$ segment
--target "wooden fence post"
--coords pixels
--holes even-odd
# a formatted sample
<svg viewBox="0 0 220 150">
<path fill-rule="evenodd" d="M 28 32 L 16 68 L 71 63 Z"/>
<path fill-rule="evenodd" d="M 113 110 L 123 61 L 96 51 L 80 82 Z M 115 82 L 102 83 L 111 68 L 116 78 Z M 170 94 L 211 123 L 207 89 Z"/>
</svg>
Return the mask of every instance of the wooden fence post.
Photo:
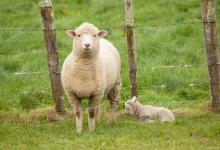
<svg viewBox="0 0 220 150">
<path fill-rule="evenodd" d="M 129 69 L 130 79 L 130 87 L 131 97 L 136 96 L 137 96 L 137 77 L 136 75 L 137 71 L 136 56 L 135 47 L 134 30 L 133 31 L 134 25 L 134 19 L 132 9 L 132 0 L 124 0 L 125 19 L 126 28 L 127 32 L 127 41 L 128 55 L 129 65 L 130 71 Z"/>
<path fill-rule="evenodd" d="M 220 111 L 220 66 L 218 50 L 217 45 L 217 40 L 216 21 L 216 15 L 215 0 L 202 0 L 201 4 L 202 6 L 202 14 L 204 26 L 204 36 L 205 40 L 206 56 L 208 67 L 209 80 L 211 96 L 212 104 L 212 110 L 215 111 Z"/>
<path fill-rule="evenodd" d="M 45 44 L 47 52 L 48 65 L 50 78 L 51 81 L 52 93 L 55 104 L 55 110 L 60 113 L 66 112 L 65 111 L 64 104 L 63 92 L 62 88 L 60 75 L 59 68 L 58 52 L 56 42 L 56 35 L 54 21 L 53 11 L 52 4 L 50 0 L 46 0 L 39 3 L 40 7 L 41 14 L 43 27 L 44 33 Z"/>
</svg>

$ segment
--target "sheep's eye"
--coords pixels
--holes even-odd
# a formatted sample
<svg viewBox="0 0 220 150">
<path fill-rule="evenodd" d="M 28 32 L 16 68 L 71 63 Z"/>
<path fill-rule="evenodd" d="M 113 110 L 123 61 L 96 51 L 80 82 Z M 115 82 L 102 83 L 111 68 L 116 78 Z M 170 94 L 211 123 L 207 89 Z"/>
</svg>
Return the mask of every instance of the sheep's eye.
<svg viewBox="0 0 220 150">
<path fill-rule="evenodd" d="M 93 35 L 93 37 L 96 37 L 96 35 Z"/>
<path fill-rule="evenodd" d="M 77 35 L 79 37 L 82 35 L 79 35 L 81 34 Z"/>
</svg>

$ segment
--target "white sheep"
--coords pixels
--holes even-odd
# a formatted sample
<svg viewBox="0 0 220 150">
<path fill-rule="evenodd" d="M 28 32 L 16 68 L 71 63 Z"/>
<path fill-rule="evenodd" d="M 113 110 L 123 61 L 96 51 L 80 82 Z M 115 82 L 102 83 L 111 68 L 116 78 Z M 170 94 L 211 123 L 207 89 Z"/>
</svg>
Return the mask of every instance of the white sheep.
<svg viewBox="0 0 220 150">
<path fill-rule="evenodd" d="M 159 107 L 148 105 L 143 105 L 141 104 L 136 96 L 135 95 L 132 99 L 128 100 L 125 104 L 125 113 L 130 115 L 134 115 L 138 117 L 139 119 L 140 120 L 146 122 L 156 122 L 154 121 L 158 120 L 162 122 L 168 121 L 174 121 L 175 119 L 175 117 L 171 110 L 168 109 L 163 107 Z"/>
<path fill-rule="evenodd" d="M 68 56 L 65 60 L 62 68 L 61 77 L 63 86 L 71 103 L 73 104 L 76 116 L 76 133 L 82 133 L 83 117 L 83 110 L 81 102 L 82 98 L 89 98 L 89 105 L 88 122 L 89 130 L 92 131 L 95 129 L 95 120 L 99 120 L 99 115 L 100 103 L 104 95 L 107 94 L 107 98 L 109 99 L 110 103 L 109 121 L 111 122 L 115 120 L 115 117 L 118 106 L 119 98 L 120 98 L 119 94 L 121 82 L 120 77 L 120 57 L 118 51 L 108 40 L 104 39 L 108 33 L 107 31 L 101 30 L 89 23 L 84 23 L 78 27 L 74 30 L 67 31 L 67 33 L 73 40 L 73 50 Z"/>
</svg>

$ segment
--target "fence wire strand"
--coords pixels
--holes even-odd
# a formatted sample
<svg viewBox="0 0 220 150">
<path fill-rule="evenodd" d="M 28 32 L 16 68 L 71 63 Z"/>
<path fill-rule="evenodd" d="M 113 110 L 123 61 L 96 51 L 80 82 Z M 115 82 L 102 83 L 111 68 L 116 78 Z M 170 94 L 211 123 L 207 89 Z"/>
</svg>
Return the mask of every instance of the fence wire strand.
<svg viewBox="0 0 220 150">
<path fill-rule="evenodd" d="M 134 26 L 130 27 L 132 28 L 136 28 L 155 27 L 161 27 L 172 26 L 181 25 L 194 24 L 213 23 L 219 23 L 220 21 L 220 20 L 218 20 L 215 22 L 206 22 L 199 20 L 196 20 L 192 21 L 188 21 L 178 22 L 163 24 L 138 24 Z M 1 29 L 0 27 L 0 32 L 39 32 L 43 32 L 43 29 L 39 28 L 16 28 L 9 28 Z M 175 68 L 179 69 L 180 68 L 190 68 L 194 66 L 195 65 L 189 64 L 186 64 L 182 65 L 171 65 L 165 66 L 167 65 L 159 66 L 155 66 L 151 67 L 152 71 L 155 70 L 165 68 L 163 69 Z M 38 75 L 48 73 L 48 71 L 35 71 L 31 72 L 17 72 L 11 73 L 17 76 L 34 75 Z M 191 82 L 193 83 L 187 83 L 179 84 L 179 86 L 187 86 L 191 87 L 200 86 L 208 86 L 208 83 L 195 83 Z M 107 30 L 111 30 L 124 29 L 129 28 L 125 25 L 118 25 L 120 26 L 116 26 L 106 27 L 108 26 L 102 27 L 103 28 Z M 26 53 L 30 53 L 34 54 L 41 53 L 45 53 L 46 55 L 46 51 L 45 49 L 42 49 L 38 50 L 34 50 L 27 52 L 23 52 Z M 168 87 L 166 84 L 161 84 L 159 85 L 152 85 L 153 88 L 160 89 L 164 89 Z M 65 31 L 72 28 L 58 28 L 54 30 L 57 31 Z M 27 91 L 18 91 L 14 93 L 27 93 Z M 124 90 L 128 89 L 125 87 L 121 89 Z M 138 91 L 143 91 L 142 89 L 138 89 Z M 4 93 L 0 93 L 0 95 L 4 95 Z M 45 90 L 41 91 L 43 92 L 47 91 Z M 18 43 L 24 43 L 22 42 L 17 42 Z M 61 52 L 65 52 L 63 51 L 58 51 Z M 12 42 L 12 43 L 16 43 L 16 42 Z M 0 54 L 1 56 L 1 52 Z"/>
<path fill-rule="evenodd" d="M 191 83 L 186 83 L 178 84 L 178 86 L 187 86 L 192 88 L 195 87 L 207 86 L 210 84 L 208 83 L 201 83 L 197 82 L 193 83 L 193 82 Z M 142 92 L 149 89 L 150 88 L 158 89 L 162 89 L 160 90 L 165 89 L 170 87 L 165 84 L 161 84 L 159 85 L 154 85 L 147 87 L 149 88 L 144 89 L 141 88 L 137 90 L 141 92 Z M 31 91 L 26 90 L 22 91 L 17 90 L 19 91 L 14 91 L 0 92 L 0 96 L 4 96 L 9 94 L 8 93 L 23 94 L 27 94 Z M 38 92 L 46 93 L 51 91 L 47 90 L 50 88 L 48 88 L 40 91 Z M 120 90 L 127 90 L 130 88 L 128 87 L 124 87 Z"/>
<path fill-rule="evenodd" d="M 130 27 L 133 28 L 138 28 L 151 27 L 155 27 L 172 26 L 180 25 L 191 24 L 195 24 L 212 23 L 219 23 L 220 21 L 220 20 L 216 20 L 215 22 L 206 22 L 199 20 L 195 20 L 197 21 L 190 21 L 176 22 L 164 24 L 141 24 Z M 32 28 L 28 29 L 27 27 L 27 29 L 21 28 L 6 28 L 4 29 L 0 29 L 0 32 L 43 32 L 43 29 L 39 28 Z M 117 26 L 113 26 L 109 27 L 105 26 L 101 28 L 106 28 L 104 29 L 109 30 L 124 29 L 129 28 L 125 25 L 121 25 Z M 65 31 L 70 29 L 72 28 L 59 28 L 55 29 L 55 31 Z"/>
</svg>

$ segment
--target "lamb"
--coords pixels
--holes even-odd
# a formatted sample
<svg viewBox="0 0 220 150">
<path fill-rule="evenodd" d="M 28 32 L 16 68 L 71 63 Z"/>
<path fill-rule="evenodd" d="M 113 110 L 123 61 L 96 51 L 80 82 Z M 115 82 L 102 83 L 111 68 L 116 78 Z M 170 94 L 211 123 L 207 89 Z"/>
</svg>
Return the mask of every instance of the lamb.
<svg viewBox="0 0 220 150">
<path fill-rule="evenodd" d="M 81 133 L 83 124 L 83 110 L 81 101 L 84 97 L 89 99 L 88 117 L 88 121 L 89 131 L 93 131 L 95 128 L 95 121 L 99 119 L 100 107 L 100 103 L 104 95 L 107 94 L 107 97 L 110 103 L 109 118 L 110 123 L 116 120 L 116 114 L 120 97 L 119 95 L 120 91 L 121 84 L 120 75 L 120 58 L 118 50 L 107 40 L 103 38 L 107 36 L 108 32 L 104 30 L 100 30 L 92 24 L 86 22 L 82 24 L 74 30 L 67 31 L 67 35 L 71 38 L 73 38 L 73 51 L 69 54 L 65 60 L 62 68 L 61 75 L 62 84 L 69 100 L 73 106 L 75 111 L 76 129 L 76 133 Z"/>
<path fill-rule="evenodd" d="M 131 100 L 128 100 L 125 104 L 125 113 L 130 115 L 134 115 L 138 117 L 139 119 L 140 120 L 146 122 L 156 122 L 154 121 L 158 120 L 162 122 L 167 121 L 173 121 L 175 120 L 175 116 L 174 115 L 169 109 L 162 107 L 158 107 L 147 105 L 143 105 L 139 102 L 138 98 L 134 96 Z"/>
</svg>

